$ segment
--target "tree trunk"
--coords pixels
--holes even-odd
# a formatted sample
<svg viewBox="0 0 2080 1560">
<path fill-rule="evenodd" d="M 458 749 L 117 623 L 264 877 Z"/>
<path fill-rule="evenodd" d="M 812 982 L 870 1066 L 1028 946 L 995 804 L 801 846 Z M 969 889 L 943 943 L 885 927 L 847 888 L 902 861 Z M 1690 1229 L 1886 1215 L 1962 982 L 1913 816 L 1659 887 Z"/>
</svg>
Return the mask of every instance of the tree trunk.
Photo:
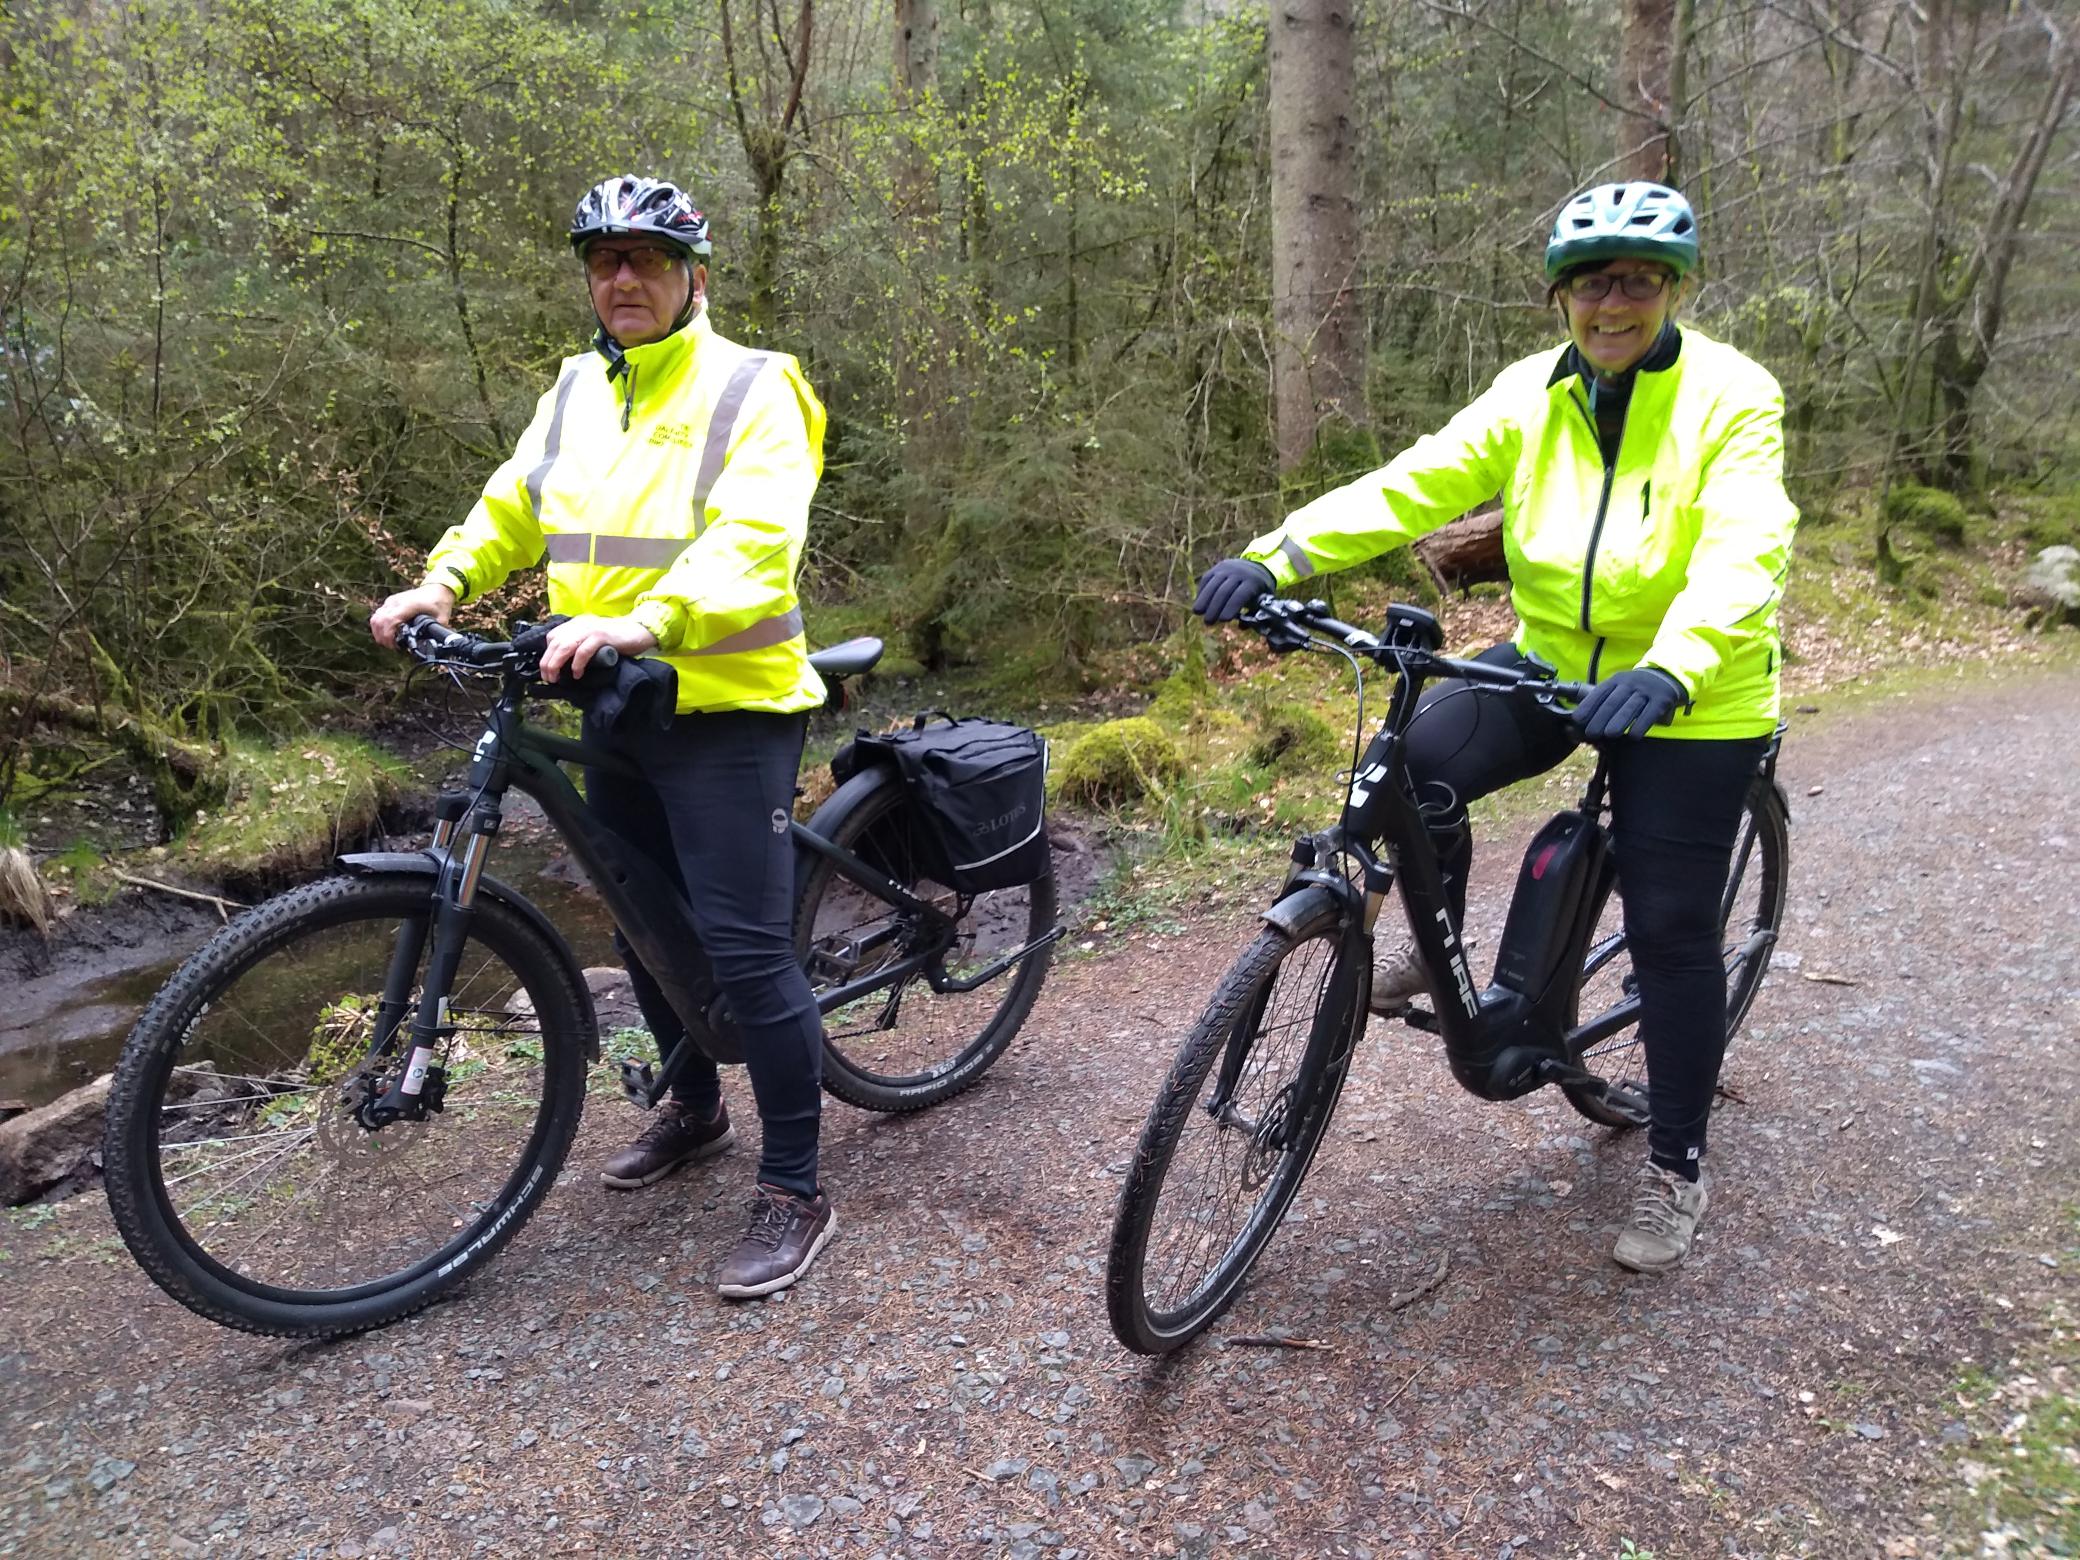
<svg viewBox="0 0 2080 1560">
<path fill-rule="evenodd" d="M 1629 112 L 1622 116 L 1617 131 L 1616 168 L 1620 178 L 1673 183 L 1679 175 L 1680 149 L 1678 136 L 1690 0 L 1626 0 L 1619 69 L 1613 99 Z"/>
<path fill-rule="evenodd" d="M 186 739 L 144 714 L 107 703 L 98 708 L 58 695 L 0 687 L 0 713 L 21 723 L 24 729 L 35 723 L 59 726 L 101 738 L 129 755 L 146 777 L 154 803 L 169 832 L 179 829 L 200 808 L 213 805 L 225 792 L 227 778 L 223 755 L 213 747 Z"/>
<path fill-rule="evenodd" d="M 943 420 L 938 414 L 943 400 L 932 370 L 943 358 L 938 338 L 938 314 L 930 279 L 940 274 L 940 201 L 938 173 L 925 140 L 914 134 L 899 134 L 891 145 L 894 241 L 905 273 L 919 289 L 912 307 L 900 309 L 889 323 L 896 397 L 895 412 L 901 428 L 904 464 L 914 475 L 931 467 Z M 940 20 L 937 0 L 895 0 L 894 97 L 901 124 L 912 125 L 937 95 Z M 922 504 L 911 509 L 913 526 L 932 523 Z"/>
<path fill-rule="evenodd" d="M 1355 82 L 1353 26 L 1347 0 L 1272 0 L 1270 31 L 1271 222 L 1273 259 L 1274 395 L 1280 469 L 1290 472 L 1307 460 L 1327 422 L 1354 424 L 1363 417 L 1363 323 L 1356 295 L 1358 244 L 1356 145 L 1352 116 Z"/>
<path fill-rule="evenodd" d="M 898 109 L 907 110 L 937 91 L 940 20 L 937 0 L 895 0 L 895 84 Z M 904 148 L 915 156 L 914 144 Z"/>
<path fill-rule="evenodd" d="M 1948 5 L 1931 5 L 1928 16 L 1930 72 L 1941 106 L 1933 124 L 1931 204 L 1936 216 L 1916 302 L 1916 319 L 1927 331 L 1931 386 L 1928 430 L 1914 462 L 1930 481 L 1960 494 L 1974 493 L 1980 483 L 1972 427 L 1973 397 L 1989 369 L 2006 313 L 2006 289 L 2043 166 L 2080 82 L 2080 53 L 2067 44 L 2053 53 L 2046 92 L 1996 190 L 1991 212 L 1953 236 L 1945 232 L 1948 181 L 1962 135 L 1962 98 L 1971 63 L 1948 34 L 1953 16 Z M 1902 376 L 1902 402 L 1915 389 L 1911 371 Z"/>
<path fill-rule="evenodd" d="M 721 0 L 719 16 L 728 100 L 758 195 L 759 225 L 750 247 L 745 335 L 752 343 L 770 340 L 776 326 L 779 262 L 783 247 L 782 196 L 812 53 L 814 0 L 799 0 L 791 29 L 786 29 L 777 6 L 764 18 L 754 5 L 748 55 L 739 42 L 732 18 L 733 0 Z"/>
<path fill-rule="evenodd" d="M 937 0 L 895 0 L 895 102 L 905 122 L 937 94 L 940 23 Z M 906 134 L 894 143 L 893 181 L 899 222 L 915 231 L 928 227 L 939 214 L 938 182 L 935 169 L 923 143 Z"/>
</svg>

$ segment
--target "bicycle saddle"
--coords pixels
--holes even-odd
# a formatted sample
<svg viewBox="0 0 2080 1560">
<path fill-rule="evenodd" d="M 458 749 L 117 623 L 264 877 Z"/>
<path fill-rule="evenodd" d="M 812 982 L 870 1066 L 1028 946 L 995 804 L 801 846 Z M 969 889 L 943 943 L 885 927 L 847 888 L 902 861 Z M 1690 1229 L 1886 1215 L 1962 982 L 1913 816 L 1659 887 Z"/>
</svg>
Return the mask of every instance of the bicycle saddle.
<svg viewBox="0 0 2080 1560">
<path fill-rule="evenodd" d="M 861 674 L 872 668 L 882 656 L 884 645 L 881 639 L 864 635 L 810 654 L 808 663 L 820 676 L 842 678 Z"/>
</svg>

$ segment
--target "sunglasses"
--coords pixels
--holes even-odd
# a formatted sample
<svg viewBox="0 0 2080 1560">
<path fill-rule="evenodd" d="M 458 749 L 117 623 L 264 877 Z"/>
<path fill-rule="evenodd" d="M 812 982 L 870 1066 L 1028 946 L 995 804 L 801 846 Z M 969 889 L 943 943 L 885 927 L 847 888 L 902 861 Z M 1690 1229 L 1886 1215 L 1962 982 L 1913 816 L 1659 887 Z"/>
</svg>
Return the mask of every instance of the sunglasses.
<svg viewBox="0 0 2080 1560">
<path fill-rule="evenodd" d="M 641 279 L 654 279 L 667 273 L 677 262 L 680 256 L 673 252 L 659 247 L 645 246 L 629 249 L 590 248 L 584 253 L 583 262 L 588 273 L 594 280 L 611 280 L 618 276 L 625 264 Z"/>
<path fill-rule="evenodd" d="M 1615 287 L 1629 300 L 1643 302 L 1656 298 L 1665 290 L 1670 280 L 1665 272 L 1632 272 L 1621 276 L 1603 272 L 1582 273 L 1570 278 L 1566 285 L 1568 296 L 1581 301 L 1593 301 L 1605 299 Z"/>
</svg>

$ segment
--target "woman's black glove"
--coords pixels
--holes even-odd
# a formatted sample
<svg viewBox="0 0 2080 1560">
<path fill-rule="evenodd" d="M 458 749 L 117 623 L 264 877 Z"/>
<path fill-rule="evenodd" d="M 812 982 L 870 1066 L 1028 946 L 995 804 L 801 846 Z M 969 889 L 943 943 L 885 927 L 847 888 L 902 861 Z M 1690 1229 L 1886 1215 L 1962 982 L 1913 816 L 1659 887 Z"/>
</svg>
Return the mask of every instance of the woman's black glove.
<svg viewBox="0 0 2080 1560">
<path fill-rule="evenodd" d="M 1642 739 L 1652 727 L 1670 721 L 1677 707 L 1688 700 L 1684 691 L 1669 674 L 1650 667 L 1636 667 L 1599 681 L 1573 712 L 1574 722 L 1590 742 L 1621 738 Z"/>
<path fill-rule="evenodd" d="M 1238 558 L 1219 561 L 1200 578 L 1191 611 L 1210 625 L 1231 621 L 1276 587 L 1270 569 L 1256 562 Z"/>
</svg>

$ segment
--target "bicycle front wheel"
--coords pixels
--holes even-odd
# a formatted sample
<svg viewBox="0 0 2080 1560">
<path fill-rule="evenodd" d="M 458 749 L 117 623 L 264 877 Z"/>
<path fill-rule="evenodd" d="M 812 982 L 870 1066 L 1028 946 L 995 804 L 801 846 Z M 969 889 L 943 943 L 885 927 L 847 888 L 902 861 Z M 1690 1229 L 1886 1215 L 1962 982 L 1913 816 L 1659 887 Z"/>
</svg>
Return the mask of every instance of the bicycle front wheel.
<svg viewBox="0 0 2080 1560">
<path fill-rule="evenodd" d="M 1038 948 L 968 992 L 934 991 L 921 969 L 824 1013 L 823 1085 L 834 1097 L 860 1108 L 889 1113 L 912 1111 L 944 1101 L 972 1087 L 1009 1045 L 1034 1003 L 1051 957 L 1052 945 Z M 1052 870 L 1031 884 L 966 897 L 934 879 L 922 820 L 897 776 L 879 770 L 857 793 L 835 797 L 811 824 L 924 901 L 957 918 L 956 935 L 939 962 L 953 980 L 969 979 L 1048 933 L 1055 925 L 1056 891 Z M 867 979 L 914 956 L 926 935 L 913 916 L 846 876 L 830 858 L 815 854 L 804 880 L 796 914 L 797 949 L 817 994 Z"/>
<path fill-rule="evenodd" d="M 458 1283 L 514 1235 L 553 1184 L 581 1113 L 589 1016 L 566 957 L 524 915 L 485 895 L 474 906 L 433 1079 L 440 1110 L 371 1130 L 356 1115 L 400 1067 L 409 1037 L 373 1058 L 374 1019 L 395 957 L 417 948 L 414 1004 L 432 938 L 419 934 L 434 908 L 429 877 L 329 878 L 293 891 L 234 921 L 185 963 L 142 1014 L 117 1067 L 104 1141 L 107 1193 L 118 1230 L 146 1272 L 170 1295 L 205 1317 L 244 1330 L 279 1336 L 337 1336 L 377 1326 L 418 1310 Z"/>
<path fill-rule="evenodd" d="M 1330 990 L 1344 927 L 1342 912 L 1327 905 L 1304 920 L 1293 936 L 1275 928 L 1264 929 L 1229 970 L 1178 1053 L 1146 1122 L 1118 1204 L 1108 1260 L 1107 1297 L 1112 1328 L 1122 1345 L 1143 1355 L 1174 1352 L 1206 1328 L 1231 1304 L 1246 1276 L 1279 1227 L 1326 1130 L 1366 1017 L 1363 975 L 1348 1034 L 1330 1063 L 1311 1108 L 1299 1096 L 1300 1070 L 1311 1030 Z"/>
<path fill-rule="evenodd" d="M 1637 1020 L 1638 987 L 1622 924 L 1621 883 L 1598 902 L 1596 930 L 1590 942 L 1570 1024 L 1605 1029 L 1570 1043 L 1570 1060 L 1600 1076 L 1604 1085 L 1564 1085 L 1568 1100 L 1587 1119 L 1625 1130 L 1648 1122 L 1646 1063 Z M 1784 914 L 1788 865 L 1788 815 L 1781 795 L 1771 780 L 1757 776 L 1745 801 L 1722 899 L 1720 936 L 1727 976 L 1727 1031 L 1729 1043 L 1744 1019 L 1766 974 Z M 1598 1024 L 1599 1015 L 1622 1017 L 1623 1022 Z"/>
</svg>

